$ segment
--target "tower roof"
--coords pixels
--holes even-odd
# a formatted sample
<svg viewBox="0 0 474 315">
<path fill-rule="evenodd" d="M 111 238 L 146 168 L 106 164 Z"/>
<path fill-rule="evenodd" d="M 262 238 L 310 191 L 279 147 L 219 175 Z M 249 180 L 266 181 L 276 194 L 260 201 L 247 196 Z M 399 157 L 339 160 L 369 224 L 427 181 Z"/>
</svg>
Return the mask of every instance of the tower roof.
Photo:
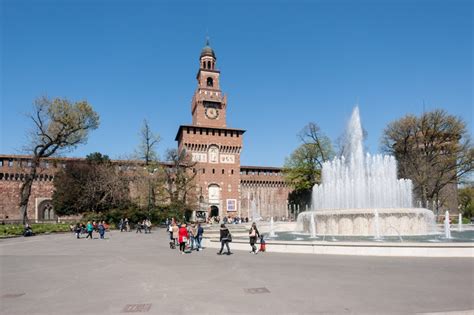
<svg viewBox="0 0 474 315">
<path fill-rule="evenodd" d="M 210 56 L 216 59 L 215 53 L 214 52 L 212 48 L 210 47 L 209 38 L 206 39 L 206 44 L 203 48 L 200 56 L 201 58 L 205 56 Z"/>
</svg>

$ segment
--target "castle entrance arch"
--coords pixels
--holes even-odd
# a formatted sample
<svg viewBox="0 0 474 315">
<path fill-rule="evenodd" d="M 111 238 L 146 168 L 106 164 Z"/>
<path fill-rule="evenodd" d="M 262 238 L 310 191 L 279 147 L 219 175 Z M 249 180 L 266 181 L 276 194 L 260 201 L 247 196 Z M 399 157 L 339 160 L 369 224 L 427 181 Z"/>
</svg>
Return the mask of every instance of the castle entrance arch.
<svg viewBox="0 0 474 315">
<path fill-rule="evenodd" d="M 219 216 L 220 196 L 220 189 L 219 185 L 215 184 L 212 184 L 208 186 L 208 197 L 210 208 L 210 217 L 214 217 Z"/>
<path fill-rule="evenodd" d="M 215 217 L 219 216 L 219 208 L 216 206 L 211 206 L 210 209 L 211 207 L 210 213 L 210 217 Z"/>
</svg>

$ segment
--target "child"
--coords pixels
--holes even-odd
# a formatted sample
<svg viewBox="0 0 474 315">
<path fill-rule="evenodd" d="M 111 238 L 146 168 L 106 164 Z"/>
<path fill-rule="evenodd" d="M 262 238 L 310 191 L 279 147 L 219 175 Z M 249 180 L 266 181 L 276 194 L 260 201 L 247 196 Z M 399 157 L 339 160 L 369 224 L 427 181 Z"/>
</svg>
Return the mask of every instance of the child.
<svg viewBox="0 0 474 315">
<path fill-rule="evenodd" d="M 264 239 L 264 235 L 262 233 L 260 236 L 260 250 L 261 252 L 265 252 L 266 250 L 266 244 Z"/>
</svg>

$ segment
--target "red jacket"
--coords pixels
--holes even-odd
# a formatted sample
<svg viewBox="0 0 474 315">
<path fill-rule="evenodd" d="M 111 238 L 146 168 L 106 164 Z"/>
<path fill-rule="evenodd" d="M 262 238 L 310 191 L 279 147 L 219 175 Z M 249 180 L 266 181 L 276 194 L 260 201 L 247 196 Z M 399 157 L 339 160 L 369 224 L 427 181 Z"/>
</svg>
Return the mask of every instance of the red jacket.
<svg viewBox="0 0 474 315">
<path fill-rule="evenodd" d="M 188 232 L 186 228 L 187 227 L 180 227 L 179 230 L 178 237 L 178 241 L 179 243 L 183 242 L 183 237 L 189 238 Z"/>
</svg>

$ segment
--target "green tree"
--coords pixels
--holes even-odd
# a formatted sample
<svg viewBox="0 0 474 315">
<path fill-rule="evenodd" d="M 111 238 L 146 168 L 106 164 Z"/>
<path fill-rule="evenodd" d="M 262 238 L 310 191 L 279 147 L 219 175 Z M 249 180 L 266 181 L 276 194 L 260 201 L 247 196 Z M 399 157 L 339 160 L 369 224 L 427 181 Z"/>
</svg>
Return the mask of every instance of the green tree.
<svg viewBox="0 0 474 315">
<path fill-rule="evenodd" d="M 468 218 L 469 219 L 473 217 L 474 217 L 474 186 L 470 185 L 471 186 L 460 188 L 458 191 L 459 210 L 462 214 L 464 218 Z"/>
<path fill-rule="evenodd" d="M 30 172 L 21 186 L 20 201 L 20 209 L 24 224 L 28 221 L 27 212 L 28 203 L 31 192 L 31 188 L 34 180 L 37 175 L 37 169 L 42 158 L 49 157 L 63 151 L 72 150 L 78 145 L 86 142 L 90 131 L 99 127 L 99 116 L 86 101 L 72 102 L 66 99 L 57 98 L 51 99 L 44 97 L 39 97 L 34 104 L 34 111 L 28 116 L 33 122 L 33 127 L 29 134 L 29 144 L 26 150 L 32 154 L 32 158 Z"/>
<path fill-rule="evenodd" d="M 449 185 L 455 187 L 464 176 L 473 170 L 473 164 L 474 150 L 465 123 L 461 118 L 450 115 L 445 110 L 436 110 L 424 113 L 419 117 L 412 115 L 407 115 L 391 123 L 385 128 L 382 139 L 382 150 L 386 153 L 394 155 L 398 162 L 399 176 L 413 180 L 415 193 L 422 203 L 423 208 L 427 206 L 428 202 L 434 203 L 438 206 L 437 200 L 443 201 L 441 194 L 442 190 Z"/>
<path fill-rule="evenodd" d="M 311 122 L 302 129 L 298 136 L 302 143 L 285 161 L 283 172 L 287 182 L 295 190 L 293 195 L 298 203 L 309 203 L 312 188 L 315 184 L 320 183 L 321 177 L 321 171 L 323 163 L 334 157 L 334 153 L 330 139 L 324 135 L 317 124 Z"/>
</svg>

